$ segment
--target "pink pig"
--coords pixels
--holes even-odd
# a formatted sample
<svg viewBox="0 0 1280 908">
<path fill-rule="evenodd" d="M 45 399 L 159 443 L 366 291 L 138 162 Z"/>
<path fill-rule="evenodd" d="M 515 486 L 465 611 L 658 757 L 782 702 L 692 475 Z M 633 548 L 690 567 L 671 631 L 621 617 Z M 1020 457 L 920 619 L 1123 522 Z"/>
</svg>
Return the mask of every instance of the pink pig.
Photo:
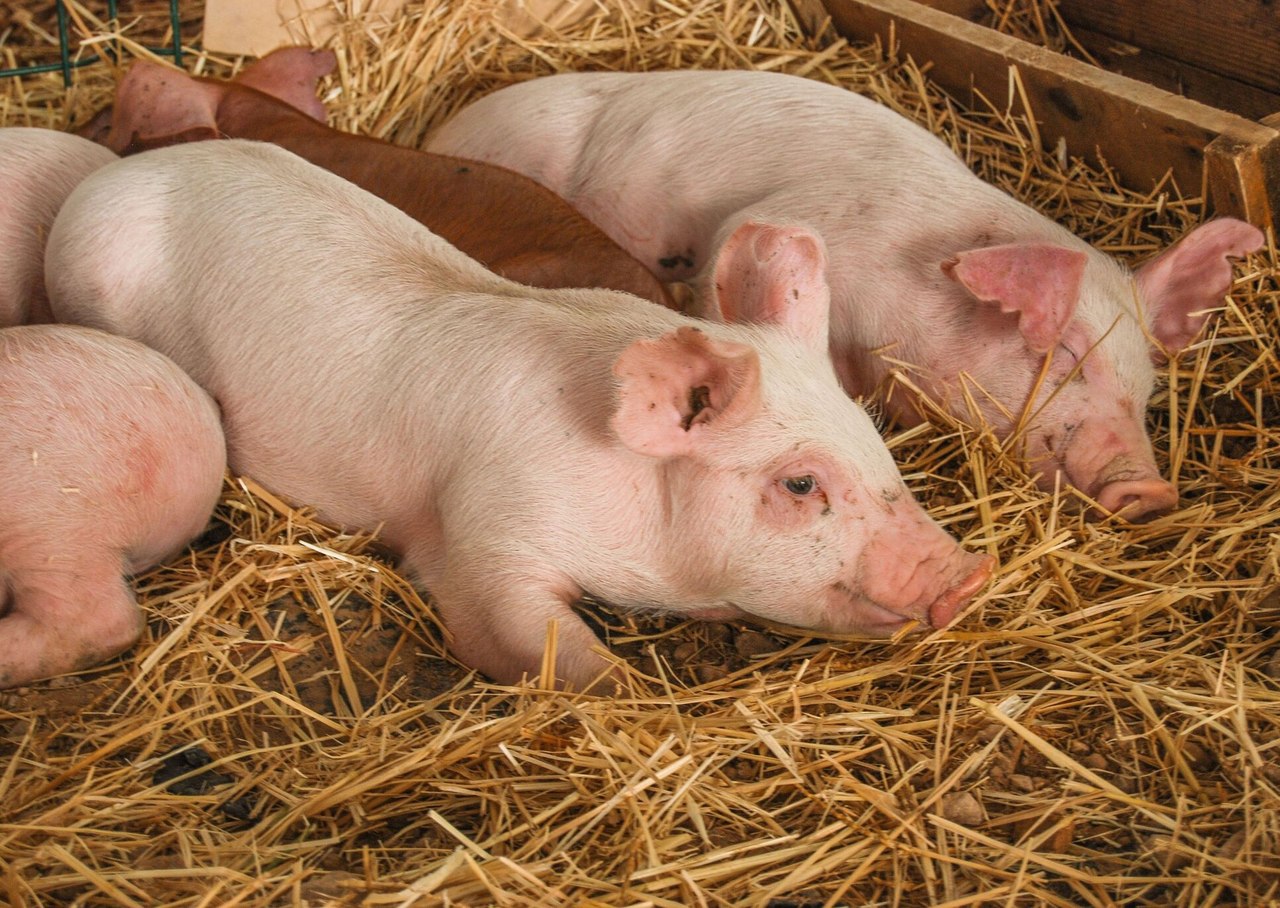
<svg viewBox="0 0 1280 908">
<path fill-rule="evenodd" d="M 46 237 L 60 206 L 76 185 L 93 170 L 117 158 L 111 152 L 83 138 L 53 130 L 23 127 L 0 128 L 0 328 L 50 320 L 43 278 L 43 261 Z"/>
<path fill-rule="evenodd" d="M 672 305 L 666 289 L 646 268 L 560 197 L 527 177 L 499 167 L 415 150 L 330 128 L 324 124 L 325 110 L 315 95 L 317 79 L 334 69 L 334 53 L 286 46 L 253 63 L 231 82 L 195 78 L 181 71 L 144 60 L 135 61 L 120 83 L 113 108 L 96 117 L 88 130 L 121 155 L 186 141 L 227 137 L 273 142 L 359 185 L 402 210 L 492 270 L 515 281 L 541 287 L 602 287 L 626 291 L 665 305 Z"/>
<path fill-rule="evenodd" d="M 821 243 L 806 229 L 747 223 L 722 245 L 716 274 L 739 302 L 741 325 L 704 323 L 612 290 L 536 290 L 495 276 L 411 219 L 361 189 L 272 145 L 231 140 L 169 147 L 124 160 L 89 179 L 69 200 L 49 239 L 48 274 L 55 315 L 137 338 L 174 358 L 221 403 L 231 466 L 338 525 L 381 530 L 411 576 L 431 591 L 460 660 L 506 683 L 539 670 L 549 622 L 558 622 L 558 678 L 583 689 L 609 669 L 600 642 L 570 606 L 586 592 L 623 607 L 718 617 L 746 613 L 819 630 L 889 635 L 913 620 L 943 627 L 986 581 L 992 559 L 964 552 L 914 501 L 867 414 L 846 396 L 818 352 L 826 347 L 828 305 Z"/>
<path fill-rule="evenodd" d="M 738 302 L 717 283 L 711 264 L 719 247 L 746 220 L 806 223 L 827 241 L 832 302 L 831 352 L 843 384 L 854 395 L 884 388 L 891 359 L 919 367 L 914 379 L 926 393 L 963 418 L 968 415 L 965 385 L 994 429 L 1017 437 L 1046 489 L 1060 473 L 1104 509 L 1136 520 L 1174 507 L 1178 493 L 1158 473 L 1143 420 L 1156 377 L 1153 361 L 1188 344 L 1232 285 L 1231 258 L 1260 248 L 1261 231 L 1228 218 L 1207 223 L 1134 273 L 970 172 L 945 144 L 905 118 L 849 91 L 800 77 L 756 72 L 687 71 L 637 74 L 582 73 L 545 77 L 500 90 L 465 109 L 430 138 L 428 149 L 500 164 L 531 176 L 568 199 L 664 280 L 696 278 L 702 315 L 731 321 L 738 317 Z M 892 394 L 886 402 L 891 413 L 908 425 L 921 418 L 908 394 Z"/>
<path fill-rule="evenodd" d="M 225 448 L 217 410 L 209 396 L 168 359 L 134 341 L 74 325 L 37 325 L 0 329 L 0 412 L 4 413 L 4 443 L 0 448 L 0 479 L 4 518 L 0 526 L 0 688 L 91 666 L 129 647 L 140 635 L 144 621 L 125 577 L 168 558 L 205 528 L 220 492 L 225 468 Z"/>
</svg>

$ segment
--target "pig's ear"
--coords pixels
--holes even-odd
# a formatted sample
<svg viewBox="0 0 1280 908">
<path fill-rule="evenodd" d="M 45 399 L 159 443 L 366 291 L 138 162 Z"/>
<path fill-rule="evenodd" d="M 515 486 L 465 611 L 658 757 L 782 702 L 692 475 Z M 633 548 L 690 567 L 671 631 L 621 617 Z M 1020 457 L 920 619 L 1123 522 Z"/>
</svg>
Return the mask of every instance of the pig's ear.
<svg viewBox="0 0 1280 908">
<path fill-rule="evenodd" d="M 131 65 L 117 89 L 110 129 L 105 144 L 119 155 L 183 141 L 217 137 L 216 110 L 223 95 L 221 86 L 194 78 L 182 71 L 140 59 Z"/>
<path fill-rule="evenodd" d="M 1211 310 L 1222 305 L 1232 283 L 1232 267 L 1229 258 L 1243 256 L 1261 248 L 1266 240 L 1259 228 L 1229 217 L 1211 221 L 1195 229 L 1170 248 L 1139 268 L 1136 273 L 1137 282 L 1143 296 L 1155 338 L 1169 351 L 1181 350 L 1199 333 Z"/>
<path fill-rule="evenodd" d="M 1003 313 L 1019 313 L 1019 328 L 1031 350 L 1043 353 L 1053 348 L 1075 312 L 1087 257 L 1085 253 L 1052 244 L 1013 244 L 964 251 L 941 266 L 944 273 L 964 286 L 980 302 L 997 303 Z"/>
<path fill-rule="evenodd" d="M 332 50 L 315 50 L 308 47 L 295 46 L 279 48 L 247 66 L 233 81 L 269 95 L 278 99 L 322 123 L 327 122 L 327 111 L 316 95 L 319 79 L 331 73 L 336 66 L 336 56 Z"/>
<path fill-rule="evenodd" d="M 816 233 L 802 226 L 784 226 L 747 222 L 738 227 L 720 246 L 714 266 L 714 308 L 718 307 L 719 318 L 727 323 L 776 325 L 824 350 L 827 346 L 830 314 L 830 292 L 825 273 L 826 257 L 824 244 Z"/>
<path fill-rule="evenodd" d="M 638 453 L 659 458 L 696 454 L 700 442 L 711 432 L 742 423 L 759 409 L 761 395 L 758 358 L 754 349 L 745 345 L 711 339 L 700 329 L 684 326 L 653 340 L 637 340 L 623 351 L 612 369 L 620 381 L 620 398 L 611 426 L 627 447 Z"/>
</svg>

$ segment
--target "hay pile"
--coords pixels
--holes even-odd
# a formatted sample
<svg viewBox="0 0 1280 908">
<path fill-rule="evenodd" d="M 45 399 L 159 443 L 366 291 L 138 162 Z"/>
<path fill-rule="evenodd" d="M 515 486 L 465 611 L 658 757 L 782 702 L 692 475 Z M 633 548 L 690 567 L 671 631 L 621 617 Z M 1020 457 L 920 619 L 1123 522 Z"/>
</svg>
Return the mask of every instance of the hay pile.
<svg viewBox="0 0 1280 908">
<path fill-rule="evenodd" d="M 448 660 L 429 610 L 369 538 L 336 534 L 245 480 L 230 481 L 211 531 L 186 555 L 138 580 L 150 628 L 137 648 L 101 670 L 0 695 L 0 899 L 15 905 L 645 905 L 668 906 L 1265 905 L 1280 899 L 1280 368 L 1274 331 L 1280 314 L 1275 249 L 1241 266 L 1231 303 L 1209 337 L 1174 364 L 1151 412 L 1157 451 L 1184 495 L 1180 511 L 1143 526 L 1084 522 L 1070 493 L 1042 494 L 987 433 L 945 421 L 891 437 L 911 488 L 956 535 L 1000 558 L 998 576 L 954 630 L 892 642 L 814 639 L 784 628 L 642 620 L 593 609 L 602 632 L 632 668 L 630 695 L 610 700 L 490 685 Z M 1197 223 L 1201 205 L 1169 185 L 1146 197 L 1121 188 L 1110 174 L 1039 154 L 1033 125 L 1020 111 L 962 110 L 927 83 L 927 70 L 824 34 L 808 39 L 776 0 L 660 0 L 653 11 L 593 18 L 554 38 L 517 39 L 478 2 L 425 5 L 388 27 L 351 22 L 338 40 L 342 71 L 328 91 L 336 125 L 411 144 L 460 105 L 498 86 L 555 70 L 751 66 L 807 75 L 868 93 L 944 135 L 977 170 L 1108 251 L 1137 262 Z M 69 94 L 56 76 L 0 85 L 0 123 L 62 126 L 85 117 L 110 91 L 106 65 L 83 71 Z M 225 76 L 233 61 L 202 57 L 199 70 Z M 144 23 L 126 28 L 125 46 L 147 43 Z"/>
</svg>

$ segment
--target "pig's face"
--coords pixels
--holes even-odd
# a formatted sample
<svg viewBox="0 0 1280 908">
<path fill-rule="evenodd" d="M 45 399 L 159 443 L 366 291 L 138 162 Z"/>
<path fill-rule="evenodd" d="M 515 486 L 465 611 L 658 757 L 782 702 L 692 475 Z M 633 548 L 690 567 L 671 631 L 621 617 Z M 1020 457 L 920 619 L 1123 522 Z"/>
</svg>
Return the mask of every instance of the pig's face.
<svg viewBox="0 0 1280 908">
<path fill-rule="evenodd" d="M 1210 309 L 1219 306 L 1231 283 L 1229 256 L 1240 256 L 1262 244 L 1261 232 L 1242 222 L 1226 219 L 1203 226 L 1133 275 L 1104 256 L 1047 244 L 1022 244 L 970 250 L 943 264 L 943 271 L 977 300 L 965 331 L 976 340 L 940 379 L 952 407 L 961 413 L 969 406 L 958 390 L 960 371 L 984 379 L 970 396 L 996 431 L 1023 447 L 1042 487 L 1051 488 L 1061 480 L 1083 491 L 1103 509 L 1136 520 L 1169 510 L 1177 503 L 1177 491 L 1158 473 L 1145 427 L 1146 407 L 1155 385 L 1155 361 L 1183 347 L 1198 333 Z"/>
<path fill-rule="evenodd" d="M 635 452 L 662 459 L 667 524 L 675 542 L 670 571 L 697 601 L 714 602 L 772 620 L 828 631 L 888 635 L 911 620 L 945 626 L 991 574 L 990 560 L 963 551 L 913 500 L 868 414 L 843 393 L 825 354 L 827 309 L 821 245 L 808 231 L 748 224 L 738 230 L 721 253 L 716 278 L 740 307 L 737 327 L 716 329 L 716 339 L 691 326 L 628 348 L 614 369 L 621 380 L 621 404 L 612 424 L 623 442 Z"/>
</svg>

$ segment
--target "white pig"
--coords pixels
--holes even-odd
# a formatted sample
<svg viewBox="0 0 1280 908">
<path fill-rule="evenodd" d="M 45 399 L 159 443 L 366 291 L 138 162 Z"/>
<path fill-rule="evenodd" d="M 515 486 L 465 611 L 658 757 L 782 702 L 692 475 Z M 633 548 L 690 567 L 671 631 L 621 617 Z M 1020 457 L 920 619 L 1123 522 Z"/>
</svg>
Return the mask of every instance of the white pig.
<svg viewBox="0 0 1280 908">
<path fill-rule="evenodd" d="M 144 621 L 126 577 L 168 558 L 205 528 L 219 495 L 225 468 L 225 448 L 218 413 L 210 397 L 168 359 L 134 341 L 76 325 L 36 325 L 0 329 L 0 411 L 5 415 L 0 460 L 0 687 L 7 687 L 90 666 L 128 648 L 140 635 Z"/>
<path fill-rule="evenodd" d="M 964 552 L 913 500 L 867 414 L 843 394 L 831 369 L 813 354 L 826 344 L 828 306 L 820 242 L 805 230 L 747 223 L 726 244 L 719 261 L 720 280 L 739 287 L 744 325 L 722 326 L 695 320 L 622 293 L 604 290 L 542 290 L 515 284 L 487 271 L 395 207 L 275 146 L 231 140 L 161 149 L 109 166 L 81 185 L 55 224 L 46 265 L 55 316 L 133 336 L 170 355 L 221 404 L 231 467 L 341 526 L 381 530 L 409 575 L 432 592 L 459 660 L 505 683 L 538 671 L 550 620 L 558 623 L 558 679 L 583 689 L 609 668 L 598 639 L 570 606 L 586 592 L 623 607 L 662 609 L 704 617 L 750 614 L 815 629 L 888 635 L 912 620 L 945 626 L 990 575 L 991 559 Z"/>
<path fill-rule="evenodd" d="M 841 88 L 787 75 L 740 71 L 687 71 L 634 74 L 584 73 L 544 77 L 495 92 L 466 108 L 428 140 L 431 151 L 492 162 L 531 176 L 563 196 L 664 280 L 694 279 L 700 290 L 699 314 L 731 321 L 738 317 L 738 302 L 716 284 L 712 263 L 720 246 L 744 220 L 783 221 L 812 226 L 826 241 L 832 302 L 830 349 L 843 384 L 854 395 L 883 389 L 892 359 L 919 367 L 918 385 L 962 419 L 970 415 L 963 388 L 966 375 L 985 419 L 1004 436 L 1030 415 L 1018 435 L 1043 486 L 1052 489 L 1058 472 L 1104 509 L 1136 520 L 1174 507 L 1178 493 L 1158 473 L 1143 420 L 1156 377 L 1152 359 L 1184 347 L 1199 332 L 1207 310 L 1220 306 L 1233 278 L 1229 258 L 1260 248 L 1264 237 L 1255 227 L 1229 218 L 1207 223 L 1134 273 L 1051 221 L 973 175 L 942 141 L 892 111 Z M 902 423 L 921 419 L 908 394 L 895 393 L 884 403 Z"/>
<path fill-rule="evenodd" d="M 75 186 L 92 171 L 117 158 L 111 151 L 84 138 L 54 130 L 23 127 L 0 128 L 0 327 L 50 321 L 43 279 L 45 240 L 59 208 Z"/>
</svg>

